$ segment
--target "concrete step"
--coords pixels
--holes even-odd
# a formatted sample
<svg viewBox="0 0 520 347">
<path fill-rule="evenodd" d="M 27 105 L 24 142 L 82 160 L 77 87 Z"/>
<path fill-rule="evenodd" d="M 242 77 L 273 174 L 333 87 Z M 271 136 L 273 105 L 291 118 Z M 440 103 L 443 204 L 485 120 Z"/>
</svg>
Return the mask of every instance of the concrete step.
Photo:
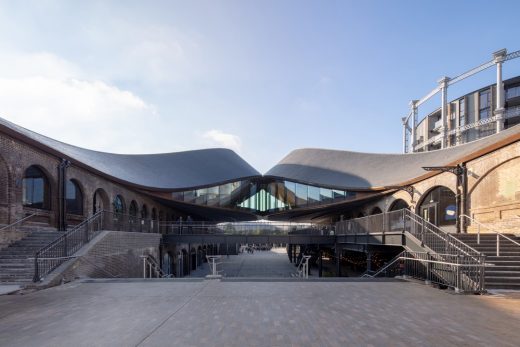
<svg viewBox="0 0 520 347">
<path fill-rule="evenodd" d="M 494 283 L 492 284 L 486 284 L 486 288 L 489 290 L 490 289 L 495 289 L 520 290 L 520 284 L 512 283 Z"/>
</svg>

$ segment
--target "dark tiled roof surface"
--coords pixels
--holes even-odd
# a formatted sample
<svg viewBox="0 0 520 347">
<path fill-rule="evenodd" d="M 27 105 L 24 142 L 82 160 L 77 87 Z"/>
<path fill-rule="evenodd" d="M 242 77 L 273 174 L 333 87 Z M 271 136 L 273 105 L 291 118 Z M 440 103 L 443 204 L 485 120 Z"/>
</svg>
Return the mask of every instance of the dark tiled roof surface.
<svg viewBox="0 0 520 347">
<path fill-rule="evenodd" d="M 406 154 L 386 154 L 364 153 L 337 150 L 317 149 L 299 149 L 291 152 L 276 165 L 265 174 L 314 184 L 346 188 L 363 189 L 397 186 L 426 174 L 422 167 L 429 166 L 445 166 L 456 162 L 461 159 L 516 135 L 520 134 L 520 124 L 494 135 L 462 145 L 441 150 L 420 153 Z"/>
<path fill-rule="evenodd" d="M 221 148 L 197 150 L 173 153 L 132 155 L 107 153 L 90 150 L 74 146 L 52 139 L 19 126 L 4 119 L 0 118 L 0 125 L 65 155 L 75 161 L 80 162 L 96 170 L 113 177 L 145 188 L 168 189 L 178 189 L 209 185 L 259 175 L 261 174 L 233 151 Z"/>
</svg>

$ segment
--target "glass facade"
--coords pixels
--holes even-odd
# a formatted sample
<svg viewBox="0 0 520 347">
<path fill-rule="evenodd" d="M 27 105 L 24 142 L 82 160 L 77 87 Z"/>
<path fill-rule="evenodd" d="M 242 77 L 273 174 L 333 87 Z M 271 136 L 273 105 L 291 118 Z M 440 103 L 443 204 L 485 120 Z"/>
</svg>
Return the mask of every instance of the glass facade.
<svg viewBox="0 0 520 347">
<path fill-rule="evenodd" d="M 479 93 L 479 119 L 486 119 L 490 117 L 491 115 L 491 94 L 489 89 Z"/>
<path fill-rule="evenodd" d="M 506 95 L 506 100 L 508 100 L 516 97 L 520 97 L 520 86 L 517 86 L 506 89 L 505 93 Z"/>
<path fill-rule="evenodd" d="M 335 203 L 355 198 L 355 193 L 342 190 L 338 190 L 288 181 L 275 180 L 269 181 L 255 181 L 245 180 L 228 183 L 221 185 L 193 190 L 173 192 L 171 199 L 184 202 L 215 207 L 243 209 L 252 211 L 256 213 L 263 213 L 317 206 Z"/>
</svg>

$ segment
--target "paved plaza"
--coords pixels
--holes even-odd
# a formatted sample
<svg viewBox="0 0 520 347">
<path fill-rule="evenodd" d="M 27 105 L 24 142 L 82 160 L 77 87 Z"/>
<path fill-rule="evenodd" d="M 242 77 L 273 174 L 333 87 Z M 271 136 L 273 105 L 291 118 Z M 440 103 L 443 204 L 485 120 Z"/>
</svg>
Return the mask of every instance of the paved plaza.
<svg viewBox="0 0 520 347">
<path fill-rule="evenodd" d="M 287 253 L 285 248 L 274 248 L 269 251 L 256 251 L 252 254 L 245 252 L 238 255 L 222 256 L 219 261 L 218 269 L 224 277 L 254 277 L 267 278 L 280 277 L 285 278 L 289 277 L 297 271 L 295 265 L 290 263 Z M 210 267 L 206 262 L 195 271 L 191 273 L 190 277 L 204 277 L 210 273 Z"/>
<path fill-rule="evenodd" d="M 420 284 L 396 281 L 392 282 L 340 281 L 335 282 L 303 281 L 228 281 L 191 279 L 193 280 L 105 280 L 76 282 L 24 295 L 0 295 L 0 346 L 283 346 L 519 346 L 520 299 L 501 295 L 489 296 L 456 295 Z"/>
</svg>

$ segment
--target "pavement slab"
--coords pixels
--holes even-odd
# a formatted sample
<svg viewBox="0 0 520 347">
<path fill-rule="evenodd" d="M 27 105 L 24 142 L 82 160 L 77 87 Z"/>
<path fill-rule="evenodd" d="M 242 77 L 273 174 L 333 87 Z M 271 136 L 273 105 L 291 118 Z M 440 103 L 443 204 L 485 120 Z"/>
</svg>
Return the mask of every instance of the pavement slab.
<svg viewBox="0 0 520 347">
<path fill-rule="evenodd" d="M 459 295 L 420 284 L 407 282 L 349 281 L 326 282 L 314 281 L 225 281 L 213 280 L 185 281 L 172 279 L 145 281 L 119 279 L 114 281 L 79 281 L 25 295 L 0 296 L 0 346 L 279 346 L 462 346 L 517 346 L 520 339 L 520 297 L 504 293 L 489 296 Z"/>
</svg>

